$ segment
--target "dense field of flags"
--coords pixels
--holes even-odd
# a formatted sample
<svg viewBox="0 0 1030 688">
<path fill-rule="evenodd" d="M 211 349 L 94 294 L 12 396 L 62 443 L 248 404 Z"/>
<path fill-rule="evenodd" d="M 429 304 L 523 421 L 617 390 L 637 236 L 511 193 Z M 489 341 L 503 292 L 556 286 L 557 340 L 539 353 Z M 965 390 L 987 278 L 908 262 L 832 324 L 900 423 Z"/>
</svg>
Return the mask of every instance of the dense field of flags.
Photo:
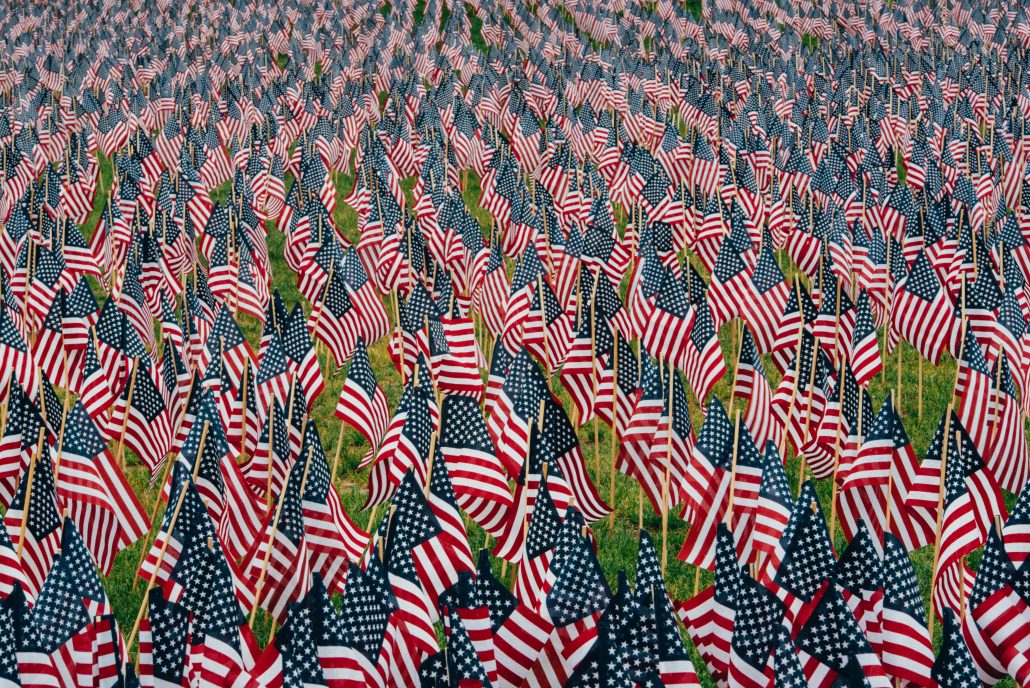
<svg viewBox="0 0 1030 688">
<path fill-rule="evenodd" d="M 0 16 L 0 560 L 0 687 L 683 688 L 705 684 L 748 688 L 1030 685 L 1030 466 L 1025 423 L 1030 397 L 1030 6 L 1021 0 L 770 1 L 574 0 L 284 0 L 87 0 L 78 3 L 8 2 Z M 662 531 L 640 531 L 636 568 L 608 581 L 596 556 L 616 514 L 656 513 Z M 142 540 L 135 578 L 144 598 L 132 625 L 118 623 L 110 598 L 116 556 Z M 337 490 L 344 427 L 361 439 L 364 513 L 348 513 Z M 917 455 L 904 426 L 926 394 L 946 407 L 924 456 Z M 669 595 L 669 554 L 698 568 L 687 600 Z M 311 413 L 338 368 L 346 372 L 331 426 Z M 387 351 L 404 391 L 391 406 L 371 353 Z M 130 467 L 145 467 L 159 504 L 148 510 L 126 476 Z M 640 503 L 615 504 L 617 472 L 632 479 Z M 301 297 L 287 304 L 271 284 L 287 270 Z M 932 571 L 920 581 L 909 553 L 932 547 Z M 923 374 L 955 361 L 955 378 L 923 388 Z M 242 321 L 262 324 L 257 347 L 244 336 Z M 470 546 L 471 524 L 487 534 L 484 550 Z M 612 427 L 610 448 L 597 443 L 597 423 Z M 593 423 L 592 465 L 579 441 Z"/>
</svg>

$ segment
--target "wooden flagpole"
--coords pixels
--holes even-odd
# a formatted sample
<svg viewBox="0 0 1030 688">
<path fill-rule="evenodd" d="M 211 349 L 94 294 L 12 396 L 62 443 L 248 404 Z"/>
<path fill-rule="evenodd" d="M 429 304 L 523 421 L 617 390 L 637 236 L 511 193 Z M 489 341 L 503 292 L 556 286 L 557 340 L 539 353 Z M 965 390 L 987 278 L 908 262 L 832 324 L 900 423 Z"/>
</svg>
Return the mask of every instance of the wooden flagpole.
<svg viewBox="0 0 1030 688">
<path fill-rule="evenodd" d="M 165 466 L 160 483 L 161 487 L 155 499 L 155 504 L 150 519 L 151 525 L 156 522 L 158 512 L 160 508 L 161 500 L 160 496 L 164 485 L 167 481 L 171 468 L 174 463 L 169 452 L 165 459 Z M 177 436 L 185 417 L 188 406 L 188 403 L 183 405 L 175 430 L 173 437 Z M 149 548 L 145 545 L 136 568 L 137 572 L 144 562 Z M 134 576 L 132 590 L 135 591 L 139 578 Z M 191 382 L 191 387 L 193 378 L 197 375 L 195 370 Z M 147 541 L 150 536 L 150 531 L 147 532 Z M 60 452 L 57 458 L 60 459 Z M 153 525 L 150 526 L 152 531 Z"/>
<path fill-rule="evenodd" d="M 130 649 L 137 636 L 142 621 L 147 609 L 147 597 L 150 591 L 154 586 L 171 538 L 171 534 L 174 529 L 180 514 L 187 491 L 187 486 L 184 485 L 179 494 L 168 528 L 168 535 L 163 542 L 143 596 L 142 602 L 133 627 L 126 641 L 126 648 Z M 198 446 L 197 459 L 194 467 L 192 479 L 195 481 L 199 471 L 200 459 L 203 453 L 209 427 L 209 421 L 205 421 Z"/>
<path fill-rule="evenodd" d="M 725 516 L 725 522 L 728 527 L 732 528 L 732 515 L 734 503 L 734 492 L 737 469 L 737 463 L 739 447 L 740 427 L 741 411 L 737 408 L 734 423 L 734 435 L 732 456 L 731 463 L 731 470 L 727 508 Z"/>
<path fill-rule="evenodd" d="M 249 627 L 253 628 L 257 610 L 260 605 L 261 598 L 276 534 L 281 516 L 282 507 L 285 500 L 284 495 L 281 494 L 278 500 L 270 534 L 268 538 L 261 569 L 255 588 L 255 600 L 249 616 Z M 310 464 L 313 447 L 309 447 L 305 461 L 304 472 L 302 477 L 301 496 L 305 485 Z"/>
<path fill-rule="evenodd" d="M 928 628 L 931 639 L 933 636 L 936 615 L 934 606 L 935 586 L 938 565 L 939 565 L 945 492 L 945 483 L 950 442 L 950 423 L 953 410 L 953 404 L 949 402 L 945 423 L 944 441 L 943 443 L 939 479 L 937 508 L 935 532 L 933 566 L 931 570 L 929 600 L 929 609 Z"/>
<path fill-rule="evenodd" d="M 139 358 L 135 357 L 127 394 L 126 406 L 119 439 L 118 450 L 118 462 L 123 471 L 125 468 L 124 444 L 128 421 L 131 411 L 131 406 L 134 394 L 135 383 L 138 372 Z"/>
<path fill-rule="evenodd" d="M 26 531 L 29 518 L 34 482 L 34 478 L 36 467 L 41 455 L 45 438 L 45 427 L 41 427 L 38 434 L 36 450 L 31 458 L 28 472 L 25 495 L 25 499 L 22 511 L 22 516 L 19 534 L 19 539 L 17 551 L 17 559 L 20 564 L 23 554 Z"/>
<path fill-rule="evenodd" d="M 667 444 L 662 489 L 662 571 L 664 576 L 667 566 L 668 534 L 668 516 L 670 508 L 670 485 L 674 402 L 673 388 L 675 369 L 671 362 L 667 364 L 669 369 L 668 388 L 668 427 Z"/>
<path fill-rule="evenodd" d="M 614 527 L 615 508 L 616 463 L 617 457 L 618 425 L 618 367 L 619 345 L 619 332 L 617 324 L 614 328 L 613 359 L 612 423 L 611 442 L 611 452 L 609 505 L 612 509 L 609 516 L 609 527 Z"/>
</svg>

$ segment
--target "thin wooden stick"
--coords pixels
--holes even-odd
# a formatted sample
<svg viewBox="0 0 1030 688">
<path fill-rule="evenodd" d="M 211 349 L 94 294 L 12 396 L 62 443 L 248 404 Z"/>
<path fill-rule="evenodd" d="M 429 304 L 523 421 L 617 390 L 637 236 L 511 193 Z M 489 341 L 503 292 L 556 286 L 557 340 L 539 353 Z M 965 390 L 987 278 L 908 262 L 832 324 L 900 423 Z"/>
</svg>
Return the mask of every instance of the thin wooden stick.
<svg viewBox="0 0 1030 688">
<path fill-rule="evenodd" d="M 161 493 L 170 473 L 173 462 L 170 451 L 165 458 L 165 466 L 161 482 L 160 483 L 161 487 L 155 500 L 155 504 L 150 519 L 151 526 L 147 534 L 147 541 L 149 541 L 150 534 L 157 519 L 157 515 L 161 504 Z M 188 404 L 184 404 L 177 423 L 173 437 L 177 436 L 180 430 L 186 414 Z M 138 563 L 136 568 L 137 572 L 144 562 L 149 548 L 144 546 Z M 137 586 L 139 578 L 134 576 L 132 589 L 134 593 Z M 195 371 L 192 376 L 195 377 L 196 373 Z M 191 376 L 191 387 L 193 378 Z"/>
<path fill-rule="evenodd" d="M 45 428 L 41 427 L 38 434 L 36 450 L 31 459 L 27 479 L 25 495 L 25 500 L 23 505 L 17 552 L 17 558 L 20 563 L 22 559 L 27 526 L 29 519 L 34 482 L 34 477 L 38 461 L 43 449 L 43 445 L 45 437 Z"/>
<path fill-rule="evenodd" d="M 618 327 L 614 326 L 613 360 L 612 424 L 611 445 L 611 452 L 609 505 L 611 509 L 609 520 L 609 527 L 614 527 L 615 507 L 616 464 L 617 454 L 618 428 L 618 388 L 619 384 L 618 377 L 619 335 Z"/>
<path fill-rule="evenodd" d="M 841 447 L 841 442 L 843 411 L 843 379 L 846 357 L 841 357 L 840 370 L 838 380 L 840 407 L 837 418 L 834 447 L 834 462 L 831 480 L 831 495 L 829 532 L 831 543 L 833 543 L 837 516 L 836 509 L 836 503 L 838 488 L 837 479 L 839 470 Z M 859 388 L 858 398 L 859 412 L 861 412 L 862 400 L 861 395 L 863 391 Z"/>
<path fill-rule="evenodd" d="M 125 459 L 124 452 L 125 437 L 127 429 L 128 420 L 131 413 L 131 407 L 134 393 L 136 377 L 138 373 L 139 359 L 137 356 L 134 360 L 127 395 L 126 406 L 118 444 L 118 462 L 123 471 L 125 468 Z"/>
<path fill-rule="evenodd" d="M 734 425 L 734 437 L 731 464 L 731 470 L 728 499 L 728 504 L 725 516 L 725 521 L 726 525 L 732 527 L 732 515 L 734 503 L 734 490 L 737 471 L 737 462 L 739 446 L 741 412 L 738 408 L 736 411 Z"/>
<path fill-rule="evenodd" d="M 668 401 L 669 405 L 668 416 L 668 426 L 667 447 L 665 460 L 662 490 L 662 571 L 664 576 L 667 566 L 668 536 L 668 516 L 670 508 L 670 488 L 673 418 L 674 399 L 673 394 L 673 386 L 675 369 L 673 365 L 669 363 Z"/>
<path fill-rule="evenodd" d="M 892 518 L 893 498 L 893 475 L 894 469 L 892 464 L 889 468 L 885 499 L 885 522 L 883 532 L 884 537 L 890 532 Z"/>
<path fill-rule="evenodd" d="M 333 484 L 335 484 L 343 441 L 345 428 L 346 425 L 341 418 L 339 422 L 340 426 L 331 474 L 331 480 Z"/>
<path fill-rule="evenodd" d="M 133 627 L 127 640 L 126 647 L 131 648 L 135 640 L 147 609 L 147 599 L 149 592 L 154 586 L 171 539 L 171 535 L 179 517 L 187 491 L 187 487 L 185 484 L 180 491 L 168 528 L 168 535 L 163 542 L 158 554 L 157 561 L 151 574 L 146 588 L 143 595 L 143 599 Z M 199 459 L 203 452 L 209 426 L 209 421 L 205 421 L 198 447 L 198 460 L 194 468 L 192 480 L 195 480 L 198 472 L 200 463 Z"/>
<path fill-rule="evenodd" d="M 797 385 L 800 374 L 800 359 L 803 341 L 804 317 L 802 313 L 798 331 L 798 342 L 795 353 L 794 376 L 794 384 L 792 385 L 791 396 L 780 440 L 779 448 L 781 456 L 786 457 L 786 443 L 788 430 L 796 401 L 797 393 Z M 799 311 L 801 311 L 801 296 L 800 283 L 797 277 L 795 277 L 795 287 L 797 296 Z"/>
<path fill-rule="evenodd" d="M 945 485 L 950 438 L 950 422 L 954 404 L 949 404 L 945 424 L 944 440 L 942 450 L 940 473 L 935 531 L 933 566 L 931 570 L 931 580 L 929 596 L 929 611 L 928 628 L 931 639 L 933 636 L 935 621 L 934 594 L 936 577 L 940 554 L 940 543 L 942 532 L 942 528 L 945 492 Z"/>
<path fill-rule="evenodd" d="M 271 531 L 269 535 L 260 573 L 255 588 L 255 600 L 249 618 L 249 627 L 253 628 L 257 610 L 259 606 L 274 542 L 281 516 L 282 507 L 285 501 L 285 495 L 280 495 L 273 520 Z M 309 447 L 305 463 L 300 496 L 302 497 L 310 464 L 313 447 Z"/>
<path fill-rule="evenodd" d="M 275 410 L 276 404 L 274 398 L 270 404 L 269 423 L 268 458 L 266 482 L 266 492 L 265 497 L 266 507 L 266 511 L 271 508 L 272 500 L 272 483 L 274 452 L 274 432 Z M 289 446 L 289 438 L 290 428 L 286 428 L 287 440 Z"/>
</svg>

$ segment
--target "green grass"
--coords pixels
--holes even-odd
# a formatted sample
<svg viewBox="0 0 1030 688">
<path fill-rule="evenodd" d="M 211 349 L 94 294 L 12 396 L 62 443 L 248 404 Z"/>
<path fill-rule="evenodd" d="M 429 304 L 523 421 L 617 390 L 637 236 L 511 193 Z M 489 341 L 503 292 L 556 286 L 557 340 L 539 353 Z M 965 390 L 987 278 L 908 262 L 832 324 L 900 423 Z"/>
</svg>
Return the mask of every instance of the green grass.
<svg viewBox="0 0 1030 688">
<path fill-rule="evenodd" d="M 918 455 L 924 456 L 937 423 L 947 407 L 947 394 L 954 382 L 955 362 L 946 357 L 939 366 L 923 365 L 921 417 L 918 355 L 905 343 L 886 361 L 887 375 L 876 377 L 869 389 L 875 409 L 897 384 L 897 356 L 901 355 L 901 385 L 898 404 L 906 428 Z M 327 389 L 315 403 L 312 414 L 330 459 L 340 452 L 340 468 L 336 488 L 349 515 L 362 528 L 369 526 L 369 515 L 360 511 L 365 499 L 368 471 L 357 471 L 357 464 L 367 448 L 356 431 L 337 422 L 333 409 L 345 377 L 323 351 L 320 359 Z M 622 571 L 634 582 L 638 537 L 638 505 L 640 489 L 632 479 L 615 475 L 615 518 L 594 524 L 600 563 L 613 589 Z M 145 581 L 133 581 L 136 568 L 147 539 L 121 552 L 105 585 L 124 633 L 131 629 L 143 598 Z M 607 425 L 581 427 L 579 434 L 588 469 L 602 497 L 607 499 L 612 488 L 611 461 L 611 435 Z M 676 554 L 688 530 L 687 524 L 673 517 L 669 521 L 667 585 L 674 598 L 683 599 L 693 595 L 695 568 L 676 559 Z M 273 223 L 268 224 L 268 247 L 272 262 L 272 288 L 279 291 L 287 305 L 304 303 L 296 285 L 296 276 L 286 267 L 282 255 L 285 237 Z M 369 355 L 392 408 L 396 406 L 402 390 L 401 379 L 389 361 L 386 338 L 369 347 Z M 149 475 L 129 450 L 127 476 L 149 515 L 157 500 L 157 492 L 148 488 Z M 729 371 L 713 391 L 727 405 L 732 386 L 733 352 L 736 346 L 732 323 L 723 327 L 719 334 Z M 479 180 L 474 174 L 468 174 L 462 194 L 473 216 L 487 232 L 491 216 L 478 206 Z M 97 203 L 85 226 L 87 237 L 94 228 L 111 185 L 111 162 L 102 158 Z M 925 548 L 911 554 L 927 608 L 933 548 Z M 339 201 L 333 218 L 345 237 L 352 242 L 358 240 L 356 213 Z M 645 503 L 642 526 L 653 534 L 660 555 L 663 546 L 661 518 Z M 238 320 L 247 339 L 256 350 L 260 337 L 260 322 L 243 315 Z M 351 190 L 354 180 L 350 174 L 333 173 L 338 200 Z M 800 460 L 789 455 L 786 471 L 795 494 L 799 482 Z M 484 546 L 485 533 L 467 520 L 473 552 Z M 830 480 L 817 481 L 817 492 L 827 514 L 831 494 Z M 262 644 L 269 636 L 269 620 L 261 611 L 255 630 Z M 697 399 L 690 397 L 694 427 L 699 429 L 702 421 Z M 569 398 L 555 378 L 551 386 L 569 409 Z M 713 685 L 695 652 L 694 662 L 706 685 Z M 838 528 L 833 537 L 839 553 L 845 545 L 843 535 Z M 706 571 L 701 574 L 701 587 L 711 585 L 712 575 Z M 414 180 L 408 178 L 401 186 L 409 197 Z M 229 187 L 220 187 L 213 196 L 224 200 Z M 774 386 L 779 380 L 773 365 L 767 365 Z M 970 557 L 971 566 L 978 564 L 979 554 Z M 1005 494 L 1009 508 L 1015 497 Z M 940 642 L 940 623 L 934 641 Z M 501 564 L 495 561 L 495 571 L 500 574 Z M 160 523 L 162 506 L 155 522 Z M 620 217 L 619 228 L 626 226 Z"/>
<path fill-rule="evenodd" d="M 466 14 L 469 21 L 472 44 L 481 52 L 486 53 L 488 49 L 482 35 L 482 21 L 475 13 L 473 8 L 470 4 L 465 3 Z"/>
</svg>

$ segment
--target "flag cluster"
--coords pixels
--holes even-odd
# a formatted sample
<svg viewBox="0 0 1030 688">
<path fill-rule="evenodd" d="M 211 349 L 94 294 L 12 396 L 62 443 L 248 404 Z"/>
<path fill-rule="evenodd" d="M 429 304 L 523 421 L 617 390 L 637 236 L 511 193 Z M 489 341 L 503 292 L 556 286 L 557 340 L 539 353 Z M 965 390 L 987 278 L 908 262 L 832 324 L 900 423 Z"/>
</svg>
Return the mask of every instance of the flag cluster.
<svg viewBox="0 0 1030 688">
<path fill-rule="evenodd" d="M 23 3 L 0 16 L 0 616 L 0 688 L 45 686 L 642 687 L 699 685 L 681 629 L 720 686 L 973 685 L 1011 678 L 1030 688 L 1030 464 L 1025 425 L 1030 397 L 1030 16 L 1018 1 L 775 2 L 602 0 L 593 2 L 307 0 L 174 3 L 112 0 L 73 7 Z M 602 568 L 597 548 L 626 511 L 620 480 L 662 520 L 661 555 L 643 532 L 634 581 Z M 921 456 L 905 428 L 924 412 L 924 365 L 936 433 Z M 672 599 L 690 583 L 663 580 L 669 551 L 698 571 L 692 598 Z M 107 594 L 133 577 L 143 597 L 138 612 L 117 615 Z M 356 525 L 336 486 L 343 472 L 362 494 L 369 526 Z M 909 554 L 932 546 L 928 615 Z M 700 591 L 701 570 L 713 571 L 715 586 Z"/>
</svg>

